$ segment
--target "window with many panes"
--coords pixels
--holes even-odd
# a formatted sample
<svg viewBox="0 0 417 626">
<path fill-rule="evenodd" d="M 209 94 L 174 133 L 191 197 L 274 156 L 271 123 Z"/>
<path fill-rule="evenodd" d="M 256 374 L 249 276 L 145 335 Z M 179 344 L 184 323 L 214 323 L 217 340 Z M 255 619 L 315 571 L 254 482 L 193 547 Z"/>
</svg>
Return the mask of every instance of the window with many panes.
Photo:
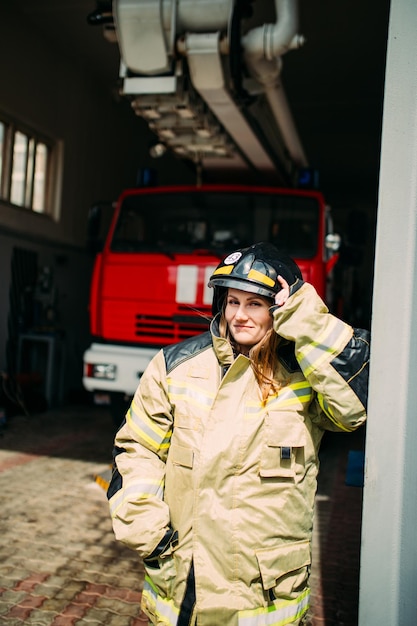
<svg viewBox="0 0 417 626">
<path fill-rule="evenodd" d="M 26 128 L 14 122 L 0 119 L 0 199 L 14 205 L 28 209 L 38 213 L 51 214 L 50 185 L 52 161 L 53 142 Z"/>
</svg>

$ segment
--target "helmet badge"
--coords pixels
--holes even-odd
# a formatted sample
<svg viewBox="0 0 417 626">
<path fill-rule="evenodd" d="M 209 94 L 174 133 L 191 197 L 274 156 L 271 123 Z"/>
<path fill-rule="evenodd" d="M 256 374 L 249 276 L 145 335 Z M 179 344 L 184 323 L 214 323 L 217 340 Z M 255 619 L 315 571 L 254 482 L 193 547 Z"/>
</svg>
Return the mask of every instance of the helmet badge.
<svg viewBox="0 0 417 626">
<path fill-rule="evenodd" d="M 242 256 L 242 253 L 240 252 L 233 252 L 224 259 L 223 263 L 227 265 L 236 263 Z"/>
</svg>

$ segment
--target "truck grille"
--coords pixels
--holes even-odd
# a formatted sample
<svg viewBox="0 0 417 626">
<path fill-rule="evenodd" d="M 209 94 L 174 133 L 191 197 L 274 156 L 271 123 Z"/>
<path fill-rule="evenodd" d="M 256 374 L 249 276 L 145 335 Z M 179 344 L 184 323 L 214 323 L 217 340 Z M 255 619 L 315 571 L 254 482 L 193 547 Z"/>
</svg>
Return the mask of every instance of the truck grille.
<svg viewBox="0 0 417 626">
<path fill-rule="evenodd" d="M 208 330 L 210 322 L 205 317 L 178 314 L 171 317 L 154 315 L 135 315 L 135 336 L 143 343 L 155 344 L 174 343 Z"/>
</svg>

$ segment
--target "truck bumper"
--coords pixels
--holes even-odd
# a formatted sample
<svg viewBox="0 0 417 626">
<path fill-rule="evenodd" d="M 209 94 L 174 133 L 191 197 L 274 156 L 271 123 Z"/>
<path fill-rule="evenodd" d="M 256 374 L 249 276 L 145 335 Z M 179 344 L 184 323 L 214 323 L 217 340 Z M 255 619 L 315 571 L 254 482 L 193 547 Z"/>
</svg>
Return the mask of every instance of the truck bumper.
<svg viewBox="0 0 417 626">
<path fill-rule="evenodd" d="M 120 393 L 132 396 L 136 390 L 141 376 L 158 349 L 112 345 L 94 343 L 85 351 L 83 359 L 83 384 L 86 390 L 91 392 Z"/>
</svg>

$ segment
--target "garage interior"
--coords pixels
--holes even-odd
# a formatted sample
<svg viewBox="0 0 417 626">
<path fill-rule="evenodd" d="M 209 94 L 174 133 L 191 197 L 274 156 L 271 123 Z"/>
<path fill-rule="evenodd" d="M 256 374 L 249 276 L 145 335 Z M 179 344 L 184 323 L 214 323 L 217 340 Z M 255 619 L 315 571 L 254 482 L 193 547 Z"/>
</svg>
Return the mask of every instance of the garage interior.
<svg viewBox="0 0 417 626">
<path fill-rule="evenodd" d="M 35 132 L 53 142 L 58 152 L 52 215 L 39 214 L 0 198 L 0 258 L 2 271 L 0 320 L 1 370 L 3 377 L 23 373 L 27 359 L 39 358 L 43 381 L 19 379 L 29 395 L 25 399 L 32 410 L 88 399 L 82 387 L 82 356 L 89 343 L 88 294 L 94 255 L 88 248 L 88 212 L 96 202 L 111 204 L 124 188 L 136 185 L 142 168 L 154 168 L 159 184 L 195 183 L 195 170 L 168 152 L 156 161 L 148 152 L 155 139 L 144 122 L 135 116 L 128 102 L 120 96 L 118 88 L 119 48 L 105 39 L 101 26 L 91 26 L 87 19 L 97 6 L 92 0 L 67 0 L 58 3 L 51 0 L 18 0 L 3 7 L 0 25 L 2 84 L 0 91 L 0 121 Z M 310 166 L 319 172 L 319 186 L 331 206 L 337 232 L 358 249 L 359 260 L 352 270 L 361 306 L 354 321 L 365 326 L 370 324 L 375 230 L 389 2 L 340 2 L 299 0 L 299 27 L 306 40 L 305 46 L 284 56 L 282 76 L 288 99 Z M 33 327 L 38 330 L 34 348 Z"/>
</svg>

